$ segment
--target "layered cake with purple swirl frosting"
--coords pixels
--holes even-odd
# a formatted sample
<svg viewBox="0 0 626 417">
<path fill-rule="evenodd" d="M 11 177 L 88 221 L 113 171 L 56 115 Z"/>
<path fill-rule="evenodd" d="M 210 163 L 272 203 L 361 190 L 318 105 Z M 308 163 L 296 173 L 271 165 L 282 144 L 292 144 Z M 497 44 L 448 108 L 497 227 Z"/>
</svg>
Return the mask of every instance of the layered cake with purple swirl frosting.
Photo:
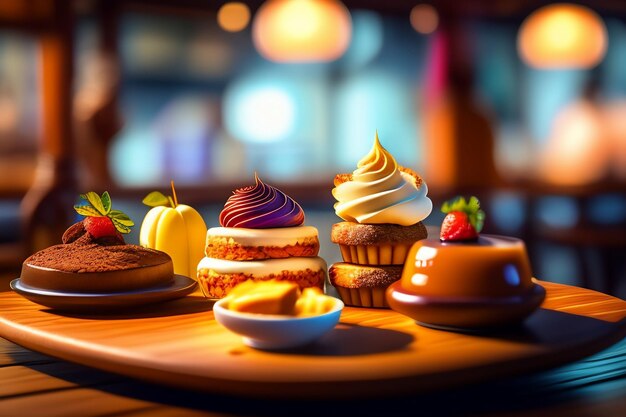
<svg viewBox="0 0 626 417">
<path fill-rule="evenodd" d="M 206 295 L 212 298 L 222 298 L 236 285 L 247 280 L 286 280 L 296 282 L 301 288 L 312 287 L 322 288 L 326 277 L 326 262 L 318 256 L 319 249 L 318 230 L 314 227 L 304 225 L 305 215 L 300 205 L 290 197 L 276 188 L 264 183 L 255 174 L 255 185 L 236 189 L 226 203 L 219 217 L 221 227 L 210 228 L 207 233 L 205 256 L 198 265 L 198 281 L 202 286 Z"/>
</svg>

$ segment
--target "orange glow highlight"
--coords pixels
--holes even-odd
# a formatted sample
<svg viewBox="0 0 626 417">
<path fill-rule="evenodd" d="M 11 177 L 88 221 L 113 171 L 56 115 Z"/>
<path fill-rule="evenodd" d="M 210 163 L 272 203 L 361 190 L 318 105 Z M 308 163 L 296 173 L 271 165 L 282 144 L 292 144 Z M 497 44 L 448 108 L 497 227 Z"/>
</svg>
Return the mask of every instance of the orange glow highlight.
<svg viewBox="0 0 626 417">
<path fill-rule="evenodd" d="M 429 34 L 435 31 L 439 24 L 439 16 L 436 10 L 433 6 L 426 4 L 419 4 L 412 8 L 410 15 L 410 21 L 411 25 L 418 33 L 425 34 Z"/>
<path fill-rule="evenodd" d="M 341 2 L 336 0 L 269 0 L 260 7 L 255 18 L 253 26 L 253 41 L 260 54 L 270 60 L 278 62 L 326 62 L 338 59 L 344 54 L 350 43 L 352 27 L 351 18 L 349 12 Z"/>
<path fill-rule="evenodd" d="M 580 101 L 571 104 L 560 112 L 555 119 L 550 138 L 542 156 L 543 179 L 555 184 L 569 186 L 576 186 L 596 183 L 602 181 L 608 173 L 611 159 L 611 150 L 610 136 L 605 119 L 600 108 L 595 104 L 584 101 Z"/>
<path fill-rule="evenodd" d="M 219 10 L 217 17 L 218 23 L 221 28 L 229 32 L 237 32 L 246 28 L 250 20 L 250 10 L 246 4 L 239 2 L 225 3 Z"/>
<path fill-rule="evenodd" d="M 600 16 L 588 8 L 582 6 L 570 4 L 554 4 L 539 9 L 526 18 L 521 27 L 518 36 L 518 50 L 521 57 L 529 66 L 542 69 L 569 68 L 590 68 L 596 66 L 604 57 L 608 44 L 606 27 Z"/>
</svg>

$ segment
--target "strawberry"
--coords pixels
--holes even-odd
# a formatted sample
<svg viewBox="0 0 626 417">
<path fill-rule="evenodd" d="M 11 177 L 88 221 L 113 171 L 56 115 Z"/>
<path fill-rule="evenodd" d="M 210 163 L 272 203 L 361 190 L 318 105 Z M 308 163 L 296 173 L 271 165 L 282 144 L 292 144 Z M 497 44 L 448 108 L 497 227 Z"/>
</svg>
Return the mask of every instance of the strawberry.
<svg viewBox="0 0 626 417">
<path fill-rule="evenodd" d="M 462 196 L 453 201 L 447 202 L 442 206 L 442 212 L 447 213 L 444 219 L 441 227 L 440 240 L 445 241 L 460 241 L 477 239 L 479 234 L 483 227 L 485 215 L 484 211 L 480 210 L 480 204 L 477 198 L 472 196 L 468 203 Z"/>
<path fill-rule="evenodd" d="M 108 236 L 116 237 L 118 233 L 113 222 L 109 217 L 105 216 L 96 216 L 92 217 L 86 217 L 83 221 L 86 230 L 93 238 L 97 239 Z"/>
<path fill-rule="evenodd" d="M 472 226 L 466 213 L 459 211 L 454 211 L 447 214 L 442 223 L 440 238 L 443 241 L 449 241 L 470 240 L 478 238 L 478 233 L 474 227 Z"/>
<path fill-rule="evenodd" d="M 87 202 L 84 204 L 74 206 L 75 211 L 86 218 L 83 221 L 85 230 L 95 239 L 106 237 L 114 238 L 113 241 L 121 241 L 123 244 L 123 238 L 121 234 L 127 234 L 131 232 L 131 228 L 135 223 L 125 214 L 118 210 L 113 210 L 110 195 L 106 191 L 101 195 L 91 191 L 79 197 Z"/>
</svg>

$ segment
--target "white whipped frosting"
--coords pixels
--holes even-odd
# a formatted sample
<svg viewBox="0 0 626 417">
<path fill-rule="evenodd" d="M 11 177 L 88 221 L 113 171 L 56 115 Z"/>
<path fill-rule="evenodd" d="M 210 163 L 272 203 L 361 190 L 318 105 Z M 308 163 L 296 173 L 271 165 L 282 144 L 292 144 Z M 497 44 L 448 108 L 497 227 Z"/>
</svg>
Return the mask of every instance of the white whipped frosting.
<svg viewBox="0 0 626 417">
<path fill-rule="evenodd" d="M 381 146 L 377 134 L 373 148 L 365 157 L 358 162 L 358 167 L 353 173 L 351 181 L 347 181 L 336 186 L 332 192 L 337 202 L 334 206 L 336 214 L 344 220 L 366 224 L 379 224 L 388 223 L 409 226 L 425 219 L 432 212 L 432 201 L 427 197 L 428 187 L 424 181 L 417 187 L 415 178 L 408 173 L 399 170 L 397 163 L 391 154 Z"/>
<path fill-rule="evenodd" d="M 233 241 L 242 246 L 274 246 L 278 247 L 291 246 L 295 245 L 299 243 L 304 243 L 306 239 L 314 238 L 318 238 L 318 231 L 315 227 L 309 226 L 297 226 L 293 227 L 288 227 L 264 229 L 237 228 L 227 227 L 218 227 L 210 228 L 207 232 L 207 241 L 209 237 L 220 237 L 232 239 Z"/>
<path fill-rule="evenodd" d="M 218 273 L 227 274 L 240 273 L 258 276 L 266 276 L 272 274 L 279 274 L 283 271 L 304 271 L 308 269 L 314 271 L 327 270 L 327 265 L 323 258 L 317 257 L 293 257 L 281 259 L 256 260 L 250 261 L 235 261 L 204 257 L 198 264 L 198 270 L 203 269 L 210 269 Z"/>
</svg>

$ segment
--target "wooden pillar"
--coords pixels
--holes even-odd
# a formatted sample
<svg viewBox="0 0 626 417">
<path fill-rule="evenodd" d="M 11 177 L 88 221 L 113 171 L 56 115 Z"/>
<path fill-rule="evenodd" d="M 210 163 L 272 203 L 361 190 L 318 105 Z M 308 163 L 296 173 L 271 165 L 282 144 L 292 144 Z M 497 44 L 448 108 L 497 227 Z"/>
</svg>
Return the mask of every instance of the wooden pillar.
<svg viewBox="0 0 626 417">
<path fill-rule="evenodd" d="M 96 4 L 95 15 L 99 42 L 98 49 L 89 54 L 86 71 L 89 71 L 82 85 L 77 86 L 74 104 L 76 143 L 76 153 L 81 175 L 79 184 L 82 188 L 102 192 L 113 187 L 113 182 L 109 168 L 109 149 L 113 139 L 122 127 L 122 121 L 118 109 L 118 98 L 120 82 L 118 43 L 119 4 L 118 0 L 101 0 Z"/>
<path fill-rule="evenodd" d="M 73 152 L 72 119 L 73 41 L 74 20 L 70 2 L 63 0 L 51 0 L 53 8 L 50 24 L 39 34 L 40 56 L 41 126 L 37 171 L 34 182 L 23 200 L 21 207 L 27 253 L 60 242 L 63 231 L 71 222 L 73 215 L 72 205 L 76 197 L 76 183 Z"/>
</svg>

